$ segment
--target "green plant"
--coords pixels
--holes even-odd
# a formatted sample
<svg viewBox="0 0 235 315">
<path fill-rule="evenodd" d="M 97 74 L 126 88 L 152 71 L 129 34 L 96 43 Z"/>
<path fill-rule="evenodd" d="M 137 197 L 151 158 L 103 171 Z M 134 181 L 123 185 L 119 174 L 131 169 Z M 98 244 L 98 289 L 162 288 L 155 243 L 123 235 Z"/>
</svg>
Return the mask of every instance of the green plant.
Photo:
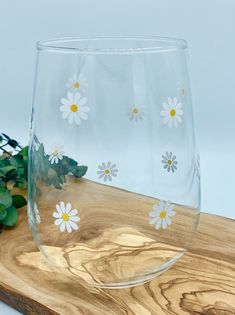
<svg viewBox="0 0 235 315">
<path fill-rule="evenodd" d="M 14 226 L 17 222 L 19 213 L 18 209 L 21 208 L 27 204 L 25 197 L 26 193 L 28 178 L 28 145 L 22 148 L 18 142 L 7 135 L 2 133 L 0 136 L 0 149 L 2 153 L 0 156 L 0 232 L 3 226 L 10 227 Z M 80 165 L 74 160 L 66 156 L 56 164 L 51 164 L 49 160 L 49 156 L 45 153 L 43 144 L 39 143 L 38 139 L 35 136 L 35 140 L 38 145 L 36 157 L 38 160 L 38 174 L 40 174 L 39 179 L 48 186 L 52 185 L 57 189 L 61 189 L 63 184 L 66 182 L 66 175 L 71 174 L 79 178 L 84 176 L 87 171 L 87 166 Z M 25 190 L 25 194 L 16 194 L 15 192 L 17 188 Z M 15 151 L 13 153 L 9 150 Z"/>
</svg>

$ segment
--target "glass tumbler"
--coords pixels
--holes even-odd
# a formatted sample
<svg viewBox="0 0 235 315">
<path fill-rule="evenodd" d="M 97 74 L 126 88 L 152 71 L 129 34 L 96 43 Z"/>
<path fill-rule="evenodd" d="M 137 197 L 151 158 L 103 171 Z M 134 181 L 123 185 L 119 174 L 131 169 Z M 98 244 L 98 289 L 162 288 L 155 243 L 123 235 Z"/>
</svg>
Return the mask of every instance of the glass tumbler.
<svg viewBox="0 0 235 315">
<path fill-rule="evenodd" d="M 148 281 L 164 272 L 181 258 L 192 240 L 198 223 L 200 202 L 200 179 L 199 160 L 195 142 L 193 116 L 187 60 L 187 42 L 179 39 L 152 37 L 137 37 L 135 38 L 66 38 L 41 41 L 37 43 L 37 62 L 32 112 L 29 159 L 28 220 L 33 236 L 39 248 L 51 264 L 69 273 L 73 278 L 97 287 L 114 288 L 133 286 Z"/>
</svg>

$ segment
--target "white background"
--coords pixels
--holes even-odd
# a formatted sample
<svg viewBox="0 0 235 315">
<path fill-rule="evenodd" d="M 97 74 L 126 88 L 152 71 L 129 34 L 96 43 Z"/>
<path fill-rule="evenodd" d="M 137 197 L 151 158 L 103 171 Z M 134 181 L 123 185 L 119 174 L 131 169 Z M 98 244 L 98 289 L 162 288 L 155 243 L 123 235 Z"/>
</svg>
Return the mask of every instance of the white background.
<svg viewBox="0 0 235 315">
<path fill-rule="evenodd" d="M 235 218 L 235 210 L 233 201 L 235 170 L 235 139 L 235 100 L 234 89 L 235 81 L 234 77 L 235 71 L 235 21 L 234 17 L 235 7 L 235 0 L 116 0 L 42 0 L 38 1 L 24 0 L 1 0 L 0 5 L 0 114 L 1 131 L 19 139 L 23 144 L 28 142 L 29 126 L 29 118 L 32 99 L 32 92 L 34 77 L 35 55 L 35 42 L 40 39 L 65 36 L 79 36 L 83 37 L 105 35 L 155 35 L 185 38 L 189 42 L 191 75 L 194 98 L 194 108 L 199 147 L 201 155 L 202 191 L 202 210 L 208 212 Z M 0 303 L 0 315 L 14 314 L 4 308 Z"/>
</svg>

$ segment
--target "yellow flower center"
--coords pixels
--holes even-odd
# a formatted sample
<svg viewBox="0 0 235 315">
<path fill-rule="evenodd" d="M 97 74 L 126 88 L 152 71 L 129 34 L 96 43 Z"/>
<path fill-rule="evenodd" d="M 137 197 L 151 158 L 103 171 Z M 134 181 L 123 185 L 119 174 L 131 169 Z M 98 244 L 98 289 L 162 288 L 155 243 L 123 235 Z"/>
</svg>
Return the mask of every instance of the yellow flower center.
<svg viewBox="0 0 235 315">
<path fill-rule="evenodd" d="M 57 156 L 59 152 L 58 149 L 54 149 L 53 154 L 55 156 Z"/>
<path fill-rule="evenodd" d="M 70 110 L 73 112 L 77 112 L 78 110 L 78 106 L 76 104 L 72 104 L 70 107 Z"/>
<path fill-rule="evenodd" d="M 166 218 L 166 214 L 167 214 L 165 210 L 164 210 L 160 212 L 160 218 L 162 219 Z"/>
<path fill-rule="evenodd" d="M 170 167 L 172 164 L 172 160 L 168 160 L 167 162 Z"/>
<path fill-rule="evenodd" d="M 139 109 L 136 107 L 134 108 L 133 108 L 132 112 L 133 110 L 133 114 L 138 114 L 139 113 Z"/>
<path fill-rule="evenodd" d="M 171 117 L 174 117 L 176 114 L 176 110 L 175 109 L 171 109 L 170 114 Z"/>
<path fill-rule="evenodd" d="M 79 89 L 80 85 L 79 82 L 75 82 L 73 85 L 75 89 Z"/>
<path fill-rule="evenodd" d="M 110 170 L 109 169 L 105 169 L 104 173 L 107 174 L 111 173 L 110 172 Z"/>
<path fill-rule="evenodd" d="M 68 221 L 69 219 L 69 215 L 66 213 L 65 212 L 62 216 L 62 218 L 64 221 Z"/>
</svg>

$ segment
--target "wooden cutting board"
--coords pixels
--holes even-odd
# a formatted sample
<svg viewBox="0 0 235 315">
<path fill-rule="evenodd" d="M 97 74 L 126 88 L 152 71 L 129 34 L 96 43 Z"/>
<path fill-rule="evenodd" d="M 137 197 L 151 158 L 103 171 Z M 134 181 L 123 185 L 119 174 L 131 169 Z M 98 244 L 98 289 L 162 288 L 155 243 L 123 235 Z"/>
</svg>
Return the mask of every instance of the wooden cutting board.
<svg viewBox="0 0 235 315">
<path fill-rule="evenodd" d="M 182 315 L 186 314 L 229 315 L 235 314 L 235 222 L 231 219 L 202 213 L 195 240 L 191 244 L 189 250 L 181 260 L 169 270 L 159 277 L 148 283 L 137 287 L 119 290 L 106 290 L 91 288 L 82 282 L 72 281 L 60 270 L 55 270 L 49 266 L 42 255 L 37 249 L 30 233 L 24 209 L 22 209 L 19 221 L 15 228 L 4 231 L 0 236 L 0 299 L 25 314 L 59 314 L 68 315 L 91 314 L 98 315 L 125 314 L 154 315 L 173 314 Z M 94 189 L 95 194 L 94 183 L 83 182 L 90 190 Z M 108 188 L 113 195 L 115 189 L 116 188 Z"/>
</svg>

